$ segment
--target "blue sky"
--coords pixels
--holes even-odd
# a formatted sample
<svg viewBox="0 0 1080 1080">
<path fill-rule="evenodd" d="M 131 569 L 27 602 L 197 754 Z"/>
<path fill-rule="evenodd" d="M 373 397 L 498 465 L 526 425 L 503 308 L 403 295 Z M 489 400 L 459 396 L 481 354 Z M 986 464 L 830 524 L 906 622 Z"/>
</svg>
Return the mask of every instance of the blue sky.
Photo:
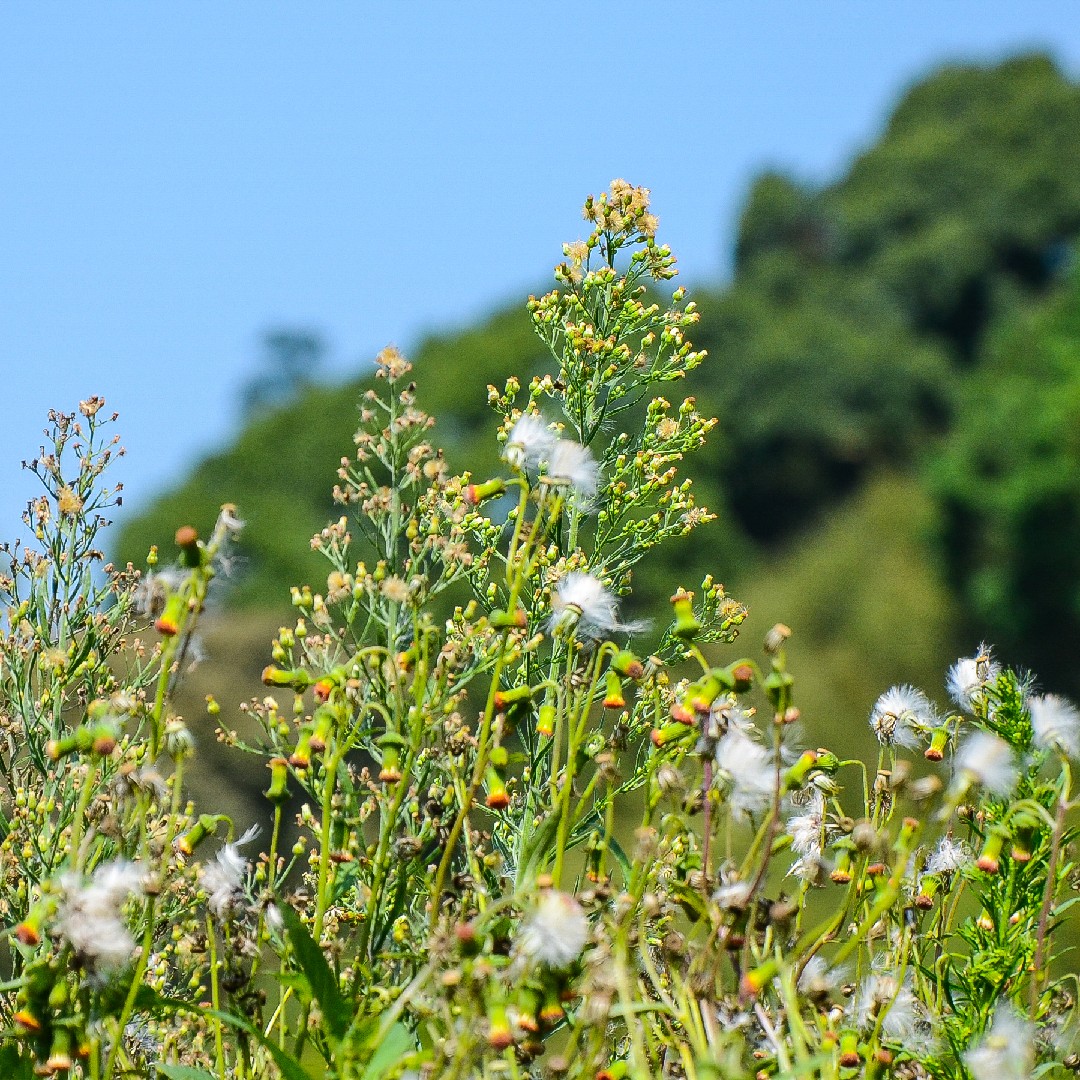
<svg viewBox="0 0 1080 1080">
<path fill-rule="evenodd" d="M 135 506 L 229 436 L 238 422 L 238 391 L 258 365 L 261 334 L 278 326 L 315 327 L 330 343 L 328 375 L 353 373 L 387 341 L 409 350 L 425 332 L 461 324 L 544 285 L 562 242 L 580 235 L 579 203 L 617 175 L 651 188 L 663 239 L 677 252 L 687 285 L 725 275 L 737 210 L 754 173 L 772 165 L 810 179 L 828 179 L 874 137 L 901 89 L 943 61 L 998 58 L 1031 47 L 1049 49 L 1075 78 L 1080 70 L 1080 25 L 1074 0 L 880 0 L 757 0 L 667 3 L 360 2 L 60 3 L 11 1 L 0 6 L 0 358 L 7 407 L 0 425 L 0 536 L 13 536 L 32 484 L 18 462 L 34 454 L 47 411 L 99 392 L 119 412 L 128 456 L 117 470 Z"/>
</svg>

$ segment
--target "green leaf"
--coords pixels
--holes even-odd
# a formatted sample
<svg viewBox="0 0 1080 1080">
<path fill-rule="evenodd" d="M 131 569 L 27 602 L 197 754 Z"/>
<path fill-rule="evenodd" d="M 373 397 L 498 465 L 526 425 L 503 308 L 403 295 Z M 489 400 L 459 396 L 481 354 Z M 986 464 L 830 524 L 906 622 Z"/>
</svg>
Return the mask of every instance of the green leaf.
<svg viewBox="0 0 1080 1080">
<path fill-rule="evenodd" d="M 205 1070 L 188 1066 L 159 1064 L 157 1068 L 159 1073 L 171 1080 L 215 1080 L 213 1074 Z"/>
<path fill-rule="evenodd" d="M 34 1075 L 32 1054 L 24 1056 L 20 1047 L 12 1043 L 0 1048 L 0 1074 L 8 1080 L 33 1080 Z"/>
<path fill-rule="evenodd" d="M 330 968 L 321 950 L 295 912 L 289 905 L 282 903 L 278 907 L 297 961 L 308 981 L 313 995 L 318 1003 L 323 1015 L 327 1031 L 333 1043 L 340 1044 L 352 1022 L 352 1011 L 340 991 L 336 977 Z"/>
<path fill-rule="evenodd" d="M 266 1037 L 260 1029 L 244 1019 L 223 1011 L 202 1007 L 180 999 L 164 997 L 149 987 L 144 986 L 139 989 L 136 999 L 137 1006 L 142 1010 L 186 1013 L 215 1019 L 245 1033 L 263 1046 L 271 1056 L 285 1080 L 313 1080 L 312 1076 L 293 1058 L 287 1054 L 275 1043 Z M 172 1080 L 203 1080 L 209 1075 L 213 1080 L 213 1076 L 197 1070 L 172 1074 L 164 1071 L 169 1068 L 178 1069 L 183 1067 L 158 1065 L 158 1069 Z"/>
<path fill-rule="evenodd" d="M 362 1075 L 361 1080 L 380 1080 L 391 1066 L 397 1064 L 403 1055 L 416 1049 L 415 1039 L 404 1025 L 399 1022 L 394 1024 L 380 1043 Z"/>
<path fill-rule="evenodd" d="M 629 880 L 632 875 L 632 866 L 630 860 L 625 851 L 614 837 L 609 837 L 607 841 L 608 848 L 614 858 L 619 865 L 626 880 Z"/>
</svg>

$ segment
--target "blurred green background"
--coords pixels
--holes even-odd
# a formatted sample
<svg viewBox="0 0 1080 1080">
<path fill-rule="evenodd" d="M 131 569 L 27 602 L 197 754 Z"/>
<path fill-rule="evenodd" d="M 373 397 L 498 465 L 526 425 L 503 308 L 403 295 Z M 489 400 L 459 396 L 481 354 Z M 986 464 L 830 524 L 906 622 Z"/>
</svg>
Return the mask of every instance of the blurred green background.
<svg viewBox="0 0 1080 1080">
<path fill-rule="evenodd" d="M 868 745 L 865 718 L 875 697 L 895 681 L 913 681 L 938 698 L 947 664 L 986 639 L 1008 663 L 1032 668 L 1045 689 L 1080 695 L 1080 674 L 1071 654 L 1080 634 L 1080 273 L 1075 262 L 1080 225 L 1080 89 L 1046 56 L 1032 53 L 992 65 L 947 65 L 905 93 L 876 140 L 830 183 L 813 188 L 773 171 L 758 176 L 740 212 L 734 276 L 722 286 L 693 290 L 703 316 L 694 339 L 710 356 L 684 387 L 719 424 L 709 448 L 685 466 L 719 521 L 645 565 L 634 583 L 645 604 L 711 573 L 751 607 L 743 648 L 756 654 L 767 627 L 781 619 L 795 630 L 789 650 L 809 742 L 844 740 L 848 753 Z M 324 586 L 326 566 L 309 551 L 308 538 L 338 513 L 330 496 L 339 459 L 349 452 L 366 372 L 336 386 L 314 381 L 322 343 L 310 333 L 283 327 L 266 340 L 265 365 L 245 395 L 247 421 L 229 444 L 204 459 L 116 534 L 114 556 L 141 566 L 151 543 L 168 553 L 178 524 L 209 528 L 222 501 L 236 502 L 248 523 L 237 568 L 208 621 L 206 659 L 188 681 L 185 708 L 193 718 L 206 691 L 218 696 L 227 726 L 239 702 L 263 691 L 257 680 L 277 625 L 290 620 L 289 585 Z M 486 384 L 551 366 L 529 324 L 522 299 L 465 330 L 429 337 L 413 354 L 421 404 L 438 418 L 435 434 L 454 467 L 483 475 L 495 468 L 494 418 L 484 403 Z M 240 789 L 244 759 L 224 751 L 220 767 Z"/>
</svg>

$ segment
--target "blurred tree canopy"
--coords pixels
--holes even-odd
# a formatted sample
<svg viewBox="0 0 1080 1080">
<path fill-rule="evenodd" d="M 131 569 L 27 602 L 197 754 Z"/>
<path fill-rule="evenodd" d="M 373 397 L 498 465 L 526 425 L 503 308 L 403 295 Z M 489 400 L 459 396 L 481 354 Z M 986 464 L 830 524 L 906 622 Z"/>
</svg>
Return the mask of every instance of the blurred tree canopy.
<svg viewBox="0 0 1080 1080">
<path fill-rule="evenodd" d="M 264 360 L 262 368 L 249 381 L 241 392 L 241 400 L 245 415 L 249 418 L 257 413 L 286 404 L 315 382 L 324 358 L 326 347 L 322 337 L 314 331 L 291 329 L 276 329 L 263 336 Z"/>
<path fill-rule="evenodd" d="M 1075 166 L 1075 147 L 1080 144 L 1080 92 L 1047 57 L 1033 54 L 990 67 L 950 65 L 912 88 L 899 102 L 879 141 L 856 159 L 845 176 L 818 191 L 771 171 L 756 180 L 743 211 L 736 246 L 736 276 L 731 288 L 702 301 L 703 321 L 699 343 L 710 350 L 708 401 L 726 425 L 727 439 L 712 461 L 742 526 L 758 541 L 775 542 L 804 527 L 808 517 L 850 493 L 876 465 L 909 465 L 925 442 L 946 430 L 958 373 L 978 362 L 981 339 L 994 319 L 1053 286 L 1066 247 L 1080 232 L 1080 171 Z"/>
<path fill-rule="evenodd" d="M 941 507 L 940 533 L 949 581 L 962 599 L 961 609 L 970 625 L 991 636 L 1015 662 L 1026 662 L 1042 674 L 1080 686 L 1075 669 L 1075 643 L 1080 633 L 1080 272 L 1074 270 L 1068 287 L 1045 306 L 1016 314 L 996 331 L 978 370 L 967 381 L 951 436 L 930 470 L 931 487 Z"/>
<path fill-rule="evenodd" d="M 1080 91 L 1046 55 L 1025 55 L 997 65 L 948 65 L 907 90 L 876 141 L 834 183 L 817 188 L 772 171 L 756 179 L 741 215 L 731 283 L 695 292 L 703 318 L 693 339 L 711 358 L 684 387 L 721 425 L 701 459 L 687 464 L 705 503 L 722 513 L 711 542 L 652 569 L 664 587 L 706 571 L 747 575 L 767 555 L 822 532 L 818 520 L 885 470 L 918 477 L 928 450 L 944 447 L 922 484 L 938 501 L 943 523 L 937 533 L 950 581 L 972 608 L 972 622 L 1005 643 L 1029 639 L 1045 672 L 1046 627 L 1076 627 L 1080 617 L 1080 512 L 1076 284 L 1063 293 L 1067 256 L 1080 234 Z M 278 603 L 292 582 L 320 583 L 326 567 L 308 552 L 308 538 L 338 512 L 329 496 L 340 457 L 348 453 L 365 375 L 337 387 L 296 380 L 293 400 L 274 411 L 257 410 L 233 444 L 195 467 L 186 481 L 125 526 L 117 555 L 140 564 L 151 542 L 167 547 L 178 523 L 208 527 L 220 502 L 234 499 L 250 521 L 234 602 Z M 520 303 L 467 330 L 431 337 L 414 352 L 421 405 L 439 419 L 435 434 L 454 466 L 483 476 L 497 467 L 485 386 L 516 372 L 525 378 L 550 366 Z"/>
</svg>

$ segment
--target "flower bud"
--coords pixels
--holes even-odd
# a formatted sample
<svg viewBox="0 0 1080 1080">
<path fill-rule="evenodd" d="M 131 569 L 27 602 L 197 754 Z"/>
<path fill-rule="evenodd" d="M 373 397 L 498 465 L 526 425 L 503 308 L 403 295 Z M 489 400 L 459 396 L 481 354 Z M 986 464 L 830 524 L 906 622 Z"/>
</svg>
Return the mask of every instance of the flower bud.
<svg viewBox="0 0 1080 1080">
<path fill-rule="evenodd" d="M 45 1075 L 51 1075 L 61 1072 L 68 1072 L 73 1068 L 72 1045 L 72 1036 L 69 1029 L 62 1027 L 56 1027 L 54 1032 L 49 1056 L 44 1066 Z"/>
<path fill-rule="evenodd" d="M 783 647 L 787 639 L 790 638 L 792 631 L 788 626 L 782 623 L 776 623 L 768 632 L 764 640 L 764 649 L 767 654 L 772 655 L 778 654 Z"/>
<path fill-rule="evenodd" d="M 311 724 L 306 723 L 300 726 L 297 743 L 289 759 L 289 764 L 296 768 L 308 768 L 311 763 L 311 741 L 313 730 Z"/>
<path fill-rule="evenodd" d="M 603 1067 L 595 1073 L 595 1080 L 625 1080 L 629 1075 L 628 1071 L 629 1067 L 627 1061 L 614 1061 Z"/>
<path fill-rule="evenodd" d="M 175 843 L 178 850 L 186 856 L 192 855 L 195 849 L 206 837 L 215 833 L 219 823 L 225 819 L 220 815 L 215 816 L 203 813 L 189 831 L 178 838 Z"/>
<path fill-rule="evenodd" d="M 489 617 L 490 624 L 497 629 L 525 629 L 527 625 L 527 614 L 523 608 L 518 608 L 513 612 L 508 612 L 501 610 L 493 610 Z"/>
<path fill-rule="evenodd" d="M 263 669 L 261 677 L 263 684 L 268 686 L 285 687 L 301 692 L 311 686 L 314 680 L 310 674 L 300 669 L 282 669 L 269 665 Z"/>
<path fill-rule="evenodd" d="M 544 704 L 539 709 L 536 728 L 537 734 L 545 738 L 551 738 L 554 734 L 556 715 L 556 707 L 551 704 Z"/>
<path fill-rule="evenodd" d="M 653 729 L 650 736 L 652 742 L 657 748 L 661 748 L 671 743 L 693 737 L 695 728 L 688 724 L 676 721 L 657 729 Z"/>
<path fill-rule="evenodd" d="M 983 848 L 976 862 L 978 869 L 987 873 L 998 873 L 1000 866 L 1000 857 L 1007 835 L 1004 829 L 993 827 L 986 836 Z"/>
<path fill-rule="evenodd" d="M 386 731 L 377 741 L 377 745 L 382 751 L 382 761 L 378 779 L 383 783 L 397 783 L 402 779 L 401 764 L 401 752 L 408 747 L 406 741 L 398 732 Z"/>
<path fill-rule="evenodd" d="M 180 561 L 186 568 L 195 568 L 201 565 L 202 559 L 202 553 L 197 530 L 189 525 L 180 527 L 175 534 L 174 540 L 180 551 Z"/>
<path fill-rule="evenodd" d="M 642 678 L 644 674 L 644 666 L 639 658 L 628 650 L 622 650 L 611 660 L 611 666 L 619 675 L 636 681 Z"/>
<path fill-rule="evenodd" d="M 837 853 L 835 866 L 830 876 L 833 882 L 839 884 L 849 884 L 852 878 L 851 866 L 854 846 L 850 840 L 843 840 L 836 845 Z"/>
<path fill-rule="evenodd" d="M 784 774 L 784 787 L 786 791 L 799 790 L 803 786 L 810 771 L 817 764 L 817 753 L 812 750 L 805 750 L 799 758 Z"/>
<path fill-rule="evenodd" d="M 557 988 L 553 986 L 547 986 L 544 992 L 543 1001 L 538 1018 L 545 1027 L 553 1027 L 562 1021 L 565 1017 L 565 1011 L 559 999 Z"/>
<path fill-rule="evenodd" d="M 607 709 L 625 709 L 626 703 L 621 683 L 618 674 L 610 667 L 606 674 L 606 689 L 603 707 Z"/>
<path fill-rule="evenodd" d="M 940 874 L 932 873 L 926 873 L 921 876 L 919 892 L 914 899 L 915 906 L 922 910 L 930 910 L 933 906 L 935 897 L 941 886 Z"/>
<path fill-rule="evenodd" d="M 774 959 L 770 959 L 749 972 L 743 975 L 740 984 L 740 988 L 743 998 L 749 998 L 756 997 L 759 992 L 775 977 L 779 969 L 778 962 Z"/>
<path fill-rule="evenodd" d="M 539 1011 L 542 1000 L 542 993 L 536 986 L 525 985 L 519 992 L 517 1000 L 517 1025 L 531 1034 L 539 1033 L 541 1027 L 539 1017 Z"/>
<path fill-rule="evenodd" d="M 167 599 L 162 613 L 155 622 L 155 629 L 160 633 L 166 636 L 174 636 L 178 634 L 187 610 L 187 601 L 181 593 L 173 593 Z"/>
<path fill-rule="evenodd" d="M 309 742 L 310 748 L 313 752 L 320 753 L 325 750 L 332 734 L 337 715 L 336 710 L 324 704 L 319 706 L 314 712 L 312 720 L 312 732 Z"/>
<path fill-rule="evenodd" d="M 42 1028 L 42 1021 L 28 1008 L 24 1008 L 19 1010 L 13 1015 L 12 1019 L 20 1034 L 30 1035 L 34 1035 L 40 1032 Z"/>
<path fill-rule="evenodd" d="M 505 1005 L 501 1003 L 490 1004 L 487 1009 L 488 1027 L 488 1034 L 487 1039 L 489 1046 L 497 1050 L 505 1050 L 513 1044 L 513 1037 L 506 1013 Z"/>
<path fill-rule="evenodd" d="M 492 764 L 485 769 L 484 778 L 486 792 L 485 804 L 489 809 L 498 810 L 504 810 L 510 805 L 510 799 L 503 776 L 499 772 Z"/>
<path fill-rule="evenodd" d="M 468 484 L 464 493 L 466 501 L 473 506 L 478 506 L 483 502 L 490 498 L 503 494 L 506 489 L 506 483 L 504 479 L 496 478 L 480 484 Z"/>
<path fill-rule="evenodd" d="M 858 1047 L 858 1036 L 856 1032 L 848 1030 L 841 1033 L 839 1048 L 839 1064 L 844 1068 L 856 1068 L 861 1064 L 862 1060 Z"/>
<path fill-rule="evenodd" d="M 929 747 L 924 752 L 924 757 L 928 760 L 937 762 L 943 760 L 944 752 L 948 742 L 949 734 L 947 728 L 942 726 L 934 729 Z"/>
<path fill-rule="evenodd" d="M 190 729 L 178 718 L 174 718 L 167 723 L 165 731 L 165 747 L 170 756 L 175 760 L 188 757 L 194 753 L 195 741 Z"/>
<path fill-rule="evenodd" d="M 684 640 L 692 640 L 701 629 L 701 624 L 693 610 L 693 594 L 681 589 L 670 598 L 674 611 L 675 624 L 672 632 L 678 637 Z"/>
<path fill-rule="evenodd" d="M 264 794 L 267 799 L 273 803 L 278 804 L 283 803 L 288 800 L 290 792 L 287 786 L 288 770 L 288 760 L 279 756 L 271 759 L 267 764 L 271 771 L 271 778 L 270 785 Z"/>
</svg>

